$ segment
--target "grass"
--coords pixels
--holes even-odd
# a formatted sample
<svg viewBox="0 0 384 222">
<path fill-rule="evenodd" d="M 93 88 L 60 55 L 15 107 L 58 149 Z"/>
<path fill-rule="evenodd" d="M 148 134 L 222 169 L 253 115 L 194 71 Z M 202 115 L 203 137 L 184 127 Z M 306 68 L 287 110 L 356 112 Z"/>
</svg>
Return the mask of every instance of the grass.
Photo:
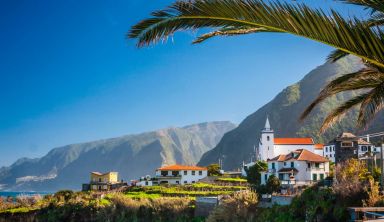
<svg viewBox="0 0 384 222">
<path fill-rule="evenodd" d="M 5 210 L 0 212 L 1 213 L 10 213 L 14 214 L 15 213 L 26 213 L 37 209 L 38 208 L 22 207 L 17 207 L 19 208 L 14 208 Z"/>
<path fill-rule="evenodd" d="M 233 192 L 248 189 L 244 186 L 227 186 L 211 184 L 201 183 L 196 183 L 191 185 L 175 186 L 162 186 L 140 187 L 135 187 L 130 189 L 125 195 L 132 198 L 138 198 L 136 199 L 147 198 L 154 199 L 162 197 L 185 197 L 194 199 L 197 196 L 215 196 L 233 193 Z"/>
<path fill-rule="evenodd" d="M 229 182 L 239 182 L 243 183 L 242 182 L 246 183 L 247 181 L 246 179 L 238 178 L 219 178 L 215 179 L 218 181 Z"/>
</svg>

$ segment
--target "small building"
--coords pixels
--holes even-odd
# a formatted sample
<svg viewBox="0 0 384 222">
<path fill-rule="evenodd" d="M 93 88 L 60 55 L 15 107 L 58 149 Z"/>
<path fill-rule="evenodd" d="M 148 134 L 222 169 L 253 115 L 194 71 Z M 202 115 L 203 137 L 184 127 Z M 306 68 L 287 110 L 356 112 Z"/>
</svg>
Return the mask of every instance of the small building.
<svg viewBox="0 0 384 222">
<path fill-rule="evenodd" d="M 329 160 L 320 155 L 314 153 L 305 149 L 298 149 L 285 155 L 279 155 L 267 161 L 268 165 L 268 170 L 262 173 L 261 178 L 261 184 L 266 184 L 267 180 L 271 175 L 275 175 L 280 181 L 282 185 L 291 185 L 295 186 L 304 185 L 308 185 L 317 182 L 326 178 L 329 174 Z"/>
<path fill-rule="evenodd" d="M 204 167 L 179 165 L 174 165 L 165 166 L 161 167 L 156 170 L 154 181 L 153 179 L 154 184 L 190 184 L 195 183 L 204 178 L 207 177 L 208 173 L 208 169 Z"/>
<path fill-rule="evenodd" d="M 90 183 L 88 184 L 83 184 L 82 190 L 85 191 L 93 190 L 94 191 L 106 191 L 116 189 L 124 186 L 128 186 L 126 182 L 120 181 L 118 179 L 118 172 L 109 172 L 105 173 L 95 172 L 91 172 L 90 175 Z"/>
<path fill-rule="evenodd" d="M 351 133 L 344 132 L 324 146 L 323 153 L 324 151 L 324 157 L 328 158 L 331 161 L 337 163 L 342 162 L 348 159 L 352 158 L 359 159 L 363 159 L 369 153 L 377 153 L 381 151 L 375 147 L 370 143 L 358 137 Z"/>
</svg>

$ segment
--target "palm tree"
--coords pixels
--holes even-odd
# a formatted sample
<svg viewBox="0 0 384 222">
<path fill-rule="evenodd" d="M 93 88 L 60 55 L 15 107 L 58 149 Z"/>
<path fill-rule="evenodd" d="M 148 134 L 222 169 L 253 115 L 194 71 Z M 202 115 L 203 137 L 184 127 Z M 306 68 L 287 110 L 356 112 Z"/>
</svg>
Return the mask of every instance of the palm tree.
<svg viewBox="0 0 384 222">
<path fill-rule="evenodd" d="M 361 5 L 371 10 L 371 18 L 365 22 L 354 17 L 346 19 L 333 10 L 328 14 L 320 9 L 312 9 L 304 4 L 295 4 L 281 3 L 277 1 L 266 3 L 261 0 L 196 0 L 187 2 L 178 1 L 164 10 L 152 12 L 152 17 L 144 20 L 133 26 L 129 32 L 127 37 L 138 39 L 138 46 L 142 47 L 166 39 L 178 30 L 192 30 L 204 28 L 214 28 L 212 32 L 204 33 L 193 42 L 198 43 L 215 36 L 223 36 L 238 35 L 262 32 L 270 32 L 287 33 L 317 41 L 336 48 L 336 49 L 328 58 L 334 61 L 349 54 L 360 57 L 366 63 L 366 68 L 357 72 L 345 75 L 329 83 L 321 92 L 318 97 L 305 111 L 302 116 L 303 119 L 312 111 L 315 106 L 330 96 L 344 91 L 365 89 L 364 92 L 341 105 L 330 113 L 325 120 L 321 129 L 322 131 L 331 125 L 353 107 L 360 105 L 360 109 L 358 121 L 359 126 L 365 126 L 383 106 L 384 90 L 384 35 L 380 27 L 384 24 L 384 3 L 380 0 L 339 0 L 343 2 Z"/>
</svg>

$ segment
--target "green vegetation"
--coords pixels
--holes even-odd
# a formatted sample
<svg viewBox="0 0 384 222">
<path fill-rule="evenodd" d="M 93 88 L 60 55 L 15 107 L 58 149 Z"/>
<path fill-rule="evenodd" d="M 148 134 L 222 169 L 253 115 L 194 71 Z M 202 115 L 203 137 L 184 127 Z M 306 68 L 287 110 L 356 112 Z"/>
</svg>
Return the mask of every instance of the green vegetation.
<svg viewBox="0 0 384 222">
<path fill-rule="evenodd" d="M 255 164 L 247 169 L 247 181 L 254 186 L 256 186 L 260 185 L 261 181 L 261 173 L 262 171 L 266 171 L 268 167 L 267 163 L 263 161 L 257 161 Z"/>
<path fill-rule="evenodd" d="M 229 178 L 221 177 L 223 178 L 219 178 L 215 179 L 218 181 L 229 182 L 235 182 L 246 183 L 247 181 L 246 179 L 240 178 Z"/>
<path fill-rule="evenodd" d="M 134 198 L 149 198 L 153 199 L 163 197 L 186 197 L 207 196 L 214 196 L 233 193 L 233 192 L 243 190 L 248 188 L 245 186 L 226 186 L 210 184 L 202 183 L 195 183 L 197 184 L 178 186 L 162 186 L 140 187 L 135 187 L 124 193 L 126 196 Z M 232 178 L 225 178 L 228 179 L 234 179 Z"/>
<path fill-rule="evenodd" d="M 219 164 L 215 163 L 213 164 L 209 164 L 211 165 L 207 166 L 208 172 L 208 176 L 219 176 L 221 175 L 220 170 L 221 169 Z"/>
</svg>

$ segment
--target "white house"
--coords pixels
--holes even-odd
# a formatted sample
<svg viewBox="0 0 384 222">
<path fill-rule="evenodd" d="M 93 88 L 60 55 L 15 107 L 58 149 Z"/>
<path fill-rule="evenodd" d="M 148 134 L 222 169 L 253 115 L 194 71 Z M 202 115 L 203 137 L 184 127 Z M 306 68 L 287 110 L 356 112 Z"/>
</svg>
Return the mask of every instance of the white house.
<svg viewBox="0 0 384 222">
<path fill-rule="evenodd" d="M 157 169 L 155 174 L 154 183 L 161 184 L 190 184 L 195 183 L 204 178 L 207 177 L 208 173 L 208 169 L 204 167 L 193 166 L 175 165 L 168 165 L 170 166 L 165 166 Z"/>
<path fill-rule="evenodd" d="M 275 175 L 280 181 L 282 185 L 307 185 L 312 183 L 326 178 L 329 174 L 329 160 L 323 157 L 305 149 L 298 149 L 285 155 L 279 155 L 267 161 L 268 163 L 268 168 L 267 172 L 263 172 L 261 176 L 261 184 L 266 184 L 267 180 L 271 175 Z"/>
<path fill-rule="evenodd" d="M 267 117 L 265 126 L 263 130 L 261 131 L 261 135 L 259 143 L 259 147 L 257 151 L 257 159 L 260 160 L 266 161 L 273 158 L 278 155 L 287 154 L 297 149 L 304 149 L 309 151 L 314 152 L 315 148 L 315 144 L 312 138 L 275 138 L 274 134 L 274 130 L 271 128 L 268 117 Z"/>
</svg>

